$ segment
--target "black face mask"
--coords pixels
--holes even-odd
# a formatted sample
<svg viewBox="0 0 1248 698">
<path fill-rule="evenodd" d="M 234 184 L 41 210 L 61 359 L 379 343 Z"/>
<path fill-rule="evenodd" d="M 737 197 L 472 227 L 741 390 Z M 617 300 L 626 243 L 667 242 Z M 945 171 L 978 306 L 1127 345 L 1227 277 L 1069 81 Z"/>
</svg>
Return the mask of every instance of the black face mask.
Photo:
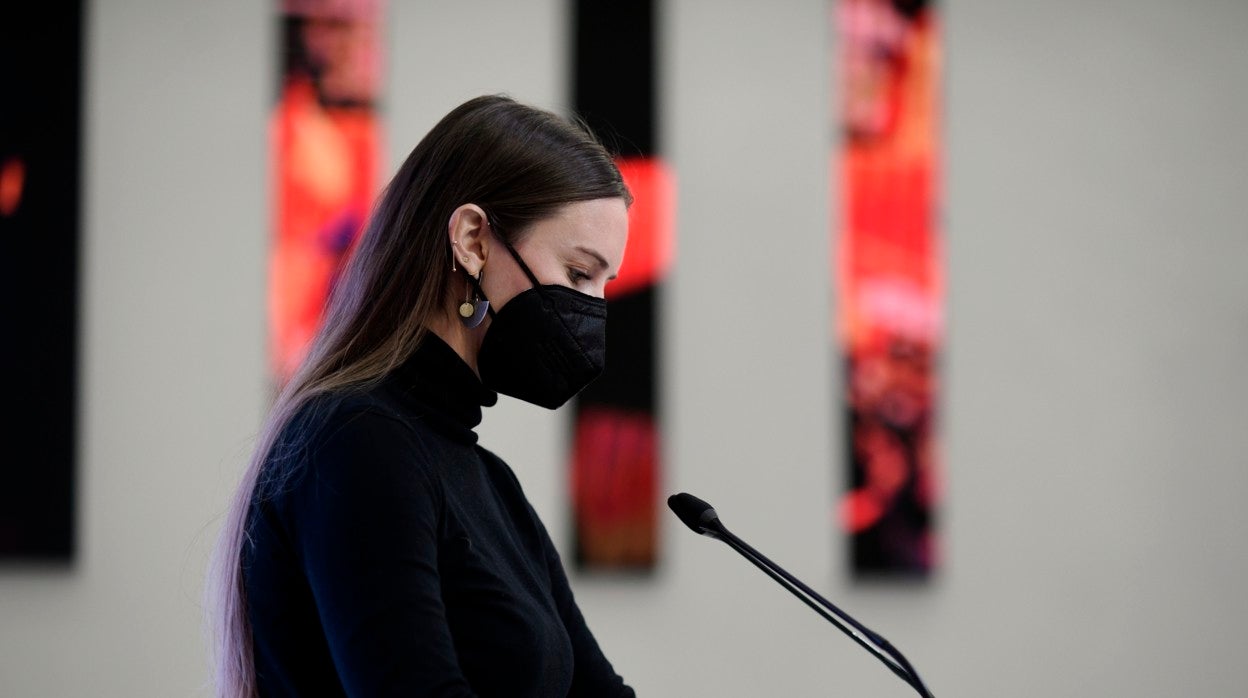
<svg viewBox="0 0 1248 698">
<path fill-rule="evenodd" d="M 550 409 L 563 405 L 602 373 L 605 366 L 606 345 L 606 301 L 560 285 L 542 285 L 510 244 L 503 243 L 532 283 L 532 288 L 522 291 L 510 300 L 496 313 L 488 307 L 491 323 L 484 338 L 478 358 L 478 368 L 483 384 L 492 390 Z M 476 280 L 469 276 L 479 295 L 485 296 Z"/>
</svg>

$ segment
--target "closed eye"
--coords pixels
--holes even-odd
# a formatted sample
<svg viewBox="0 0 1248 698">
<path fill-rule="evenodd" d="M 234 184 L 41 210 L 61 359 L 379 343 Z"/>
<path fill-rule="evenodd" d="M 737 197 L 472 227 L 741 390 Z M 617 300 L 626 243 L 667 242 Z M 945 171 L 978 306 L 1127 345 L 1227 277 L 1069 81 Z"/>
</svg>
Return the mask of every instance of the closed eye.
<svg viewBox="0 0 1248 698">
<path fill-rule="evenodd" d="M 609 266 L 605 258 L 600 254 L 593 250 L 583 246 L 579 246 L 575 249 L 593 259 L 594 263 L 602 270 L 607 270 Z M 618 275 L 613 275 L 608 277 L 607 281 L 611 281 L 616 279 Z"/>
<path fill-rule="evenodd" d="M 568 277 L 571 284 L 576 285 L 586 281 L 589 281 L 593 278 L 583 270 L 573 267 L 568 267 Z"/>
</svg>

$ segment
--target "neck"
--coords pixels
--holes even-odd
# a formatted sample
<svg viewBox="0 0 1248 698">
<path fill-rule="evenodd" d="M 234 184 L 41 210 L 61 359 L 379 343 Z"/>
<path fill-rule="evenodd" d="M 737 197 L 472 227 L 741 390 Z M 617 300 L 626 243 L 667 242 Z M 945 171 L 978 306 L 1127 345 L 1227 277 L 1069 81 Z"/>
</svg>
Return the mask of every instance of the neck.
<svg viewBox="0 0 1248 698">
<path fill-rule="evenodd" d="M 466 364 L 479 376 L 478 363 L 477 359 L 484 333 L 484 324 L 475 330 L 471 330 L 465 327 L 456 314 L 448 312 L 441 315 L 429 325 L 429 329 L 455 351 Z"/>
</svg>

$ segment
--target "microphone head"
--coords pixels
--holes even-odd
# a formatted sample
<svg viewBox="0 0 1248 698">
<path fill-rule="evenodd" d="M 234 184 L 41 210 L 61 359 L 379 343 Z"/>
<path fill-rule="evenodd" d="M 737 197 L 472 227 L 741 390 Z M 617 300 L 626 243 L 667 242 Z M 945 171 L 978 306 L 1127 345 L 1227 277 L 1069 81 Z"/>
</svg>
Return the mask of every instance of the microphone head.
<svg viewBox="0 0 1248 698">
<path fill-rule="evenodd" d="M 668 499 L 668 505 L 681 521 L 696 533 L 713 537 L 719 537 L 718 533 L 724 529 L 714 509 L 706 502 L 692 495 L 685 493 L 672 494 Z"/>
</svg>

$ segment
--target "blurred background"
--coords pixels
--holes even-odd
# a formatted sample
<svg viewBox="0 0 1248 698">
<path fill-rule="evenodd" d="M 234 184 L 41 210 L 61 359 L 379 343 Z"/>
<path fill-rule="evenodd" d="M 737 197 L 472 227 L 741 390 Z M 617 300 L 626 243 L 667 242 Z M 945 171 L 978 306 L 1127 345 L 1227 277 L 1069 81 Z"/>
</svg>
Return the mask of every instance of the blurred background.
<svg viewBox="0 0 1248 698">
<path fill-rule="evenodd" d="M 712 502 L 730 528 L 903 649 L 938 696 L 1241 695 L 1248 557 L 1241 514 L 1248 494 L 1248 273 L 1248 5 L 1240 1 L 942 2 L 944 318 L 939 400 L 945 483 L 939 513 L 940 565 L 925 583 L 854 579 L 834 508 L 844 489 L 844 376 L 833 341 L 839 284 L 830 272 L 839 207 L 836 55 L 829 0 L 663 0 L 656 4 L 656 138 L 676 180 L 676 252 L 659 315 L 663 444 L 662 494 L 686 490 Z M 199 598 L 209 547 L 272 392 L 267 308 L 273 208 L 269 132 L 278 82 L 280 27 L 273 2 L 87 1 L 83 19 L 75 554 L 72 563 L 7 562 L 0 566 L 0 696 L 177 696 L 210 694 Z M 911 695 L 895 676 L 721 544 L 698 537 L 661 513 L 658 565 L 651 576 L 573 574 L 575 594 L 608 657 L 640 695 Z M 572 107 L 570 14 L 563 0 L 462 0 L 453 4 L 390 0 L 382 29 L 385 60 L 379 103 L 382 181 L 439 117 L 470 96 L 498 92 L 565 113 Z M 506 399 L 486 413 L 481 439 L 510 462 L 558 544 L 570 545 L 565 464 L 570 418 Z M 15 410 L 37 398 L 22 389 L 9 394 Z M 41 66 L 14 62 L 6 73 L 37 71 Z"/>
</svg>

